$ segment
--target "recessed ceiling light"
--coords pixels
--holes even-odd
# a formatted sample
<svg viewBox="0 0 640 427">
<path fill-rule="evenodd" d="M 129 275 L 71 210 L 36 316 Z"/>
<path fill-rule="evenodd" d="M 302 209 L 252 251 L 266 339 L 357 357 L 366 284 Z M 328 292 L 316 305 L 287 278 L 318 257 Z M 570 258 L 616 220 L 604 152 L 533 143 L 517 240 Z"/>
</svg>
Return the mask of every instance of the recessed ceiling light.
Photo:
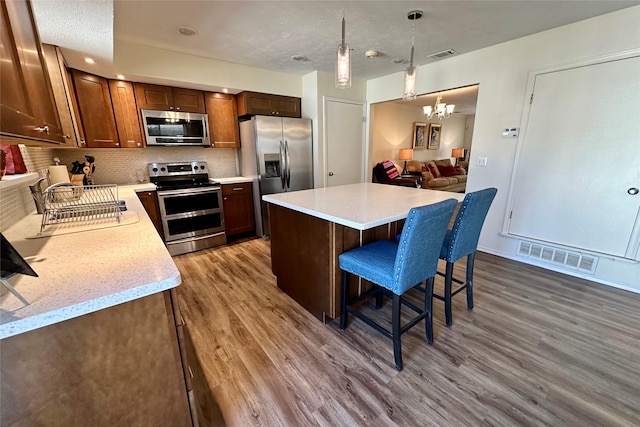
<svg viewBox="0 0 640 427">
<path fill-rule="evenodd" d="M 95 63 L 94 59 L 90 58 L 91 57 L 86 57 L 84 60 L 86 63 L 93 64 Z"/>
<path fill-rule="evenodd" d="M 410 62 L 405 58 L 393 58 L 391 62 L 395 64 L 406 64 Z"/>
<path fill-rule="evenodd" d="M 115 77 L 118 79 L 123 80 L 125 79 L 125 76 L 121 74 L 119 74 Z"/>
<path fill-rule="evenodd" d="M 370 59 L 375 58 L 378 56 L 379 56 L 379 52 L 375 50 L 368 50 L 365 54 L 366 58 Z"/>
<path fill-rule="evenodd" d="M 191 27 L 186 26 L 182 26 L 178 28 L 178 32 L 183 35 L 186 36 L 192 36 L 198 33 L 199 32 L 195 29 Z"/>
<path fill-rule="evenodd" d="M 298 62 L 308 62 L 309 60 L 309 58 L 307 56 L 303 55 L 294 55 L 290 57 L 292 58 L 291 59 Z"/>
</svg>

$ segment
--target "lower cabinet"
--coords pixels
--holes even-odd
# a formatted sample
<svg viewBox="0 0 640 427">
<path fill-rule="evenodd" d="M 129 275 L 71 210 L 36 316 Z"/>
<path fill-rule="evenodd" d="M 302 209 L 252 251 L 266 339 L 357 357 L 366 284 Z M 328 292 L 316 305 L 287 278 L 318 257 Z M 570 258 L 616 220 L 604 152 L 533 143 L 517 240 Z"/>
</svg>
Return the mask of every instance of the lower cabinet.
<svg viewBox="0 0 640 427">
<path fill-rule="evenodd" d="M 34 425 L 71 426 L 193 426 L 192 414 L 181 349 L 176 324 L 176 309 L 175 290 L 158 293 L 4 339 L 0 343 L 0 365 L 2 377 L 0 384 L 0 426 Z"/>
<path fill-rule="evenodd" d="M 252 182 L 247 183 L 231 184 L 222 184 L 223 205 L 225 222 L 225 229 L 228 237 L 240 234 L 252 232 L 255 230 L 252 189 Z"/>
<path fill-rule="evenodd" d="M 150 218 L 154 225 L 160 237 L 164 240 L 164 235 L 160 212 L 158 200 L 156 191 L 145 191 L 141 192 L 136 193 L 138 197 Z"/>
</svg>

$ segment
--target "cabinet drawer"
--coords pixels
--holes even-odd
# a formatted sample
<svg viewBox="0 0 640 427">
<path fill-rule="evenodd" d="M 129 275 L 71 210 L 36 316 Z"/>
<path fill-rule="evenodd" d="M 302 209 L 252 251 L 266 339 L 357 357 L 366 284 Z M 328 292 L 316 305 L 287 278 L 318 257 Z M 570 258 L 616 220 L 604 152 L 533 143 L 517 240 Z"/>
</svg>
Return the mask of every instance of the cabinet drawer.
<svg viewBox="0 0 640 427">
<path fill-rule="evenodd" d="M 249 183 L 230 184 L 226 184 L 222 185 L 222 196 L 228 196 L 236 194 L 244 194 L 251 193 L 252 189 L 252 183 L 248 182 Z"/>
</svg>

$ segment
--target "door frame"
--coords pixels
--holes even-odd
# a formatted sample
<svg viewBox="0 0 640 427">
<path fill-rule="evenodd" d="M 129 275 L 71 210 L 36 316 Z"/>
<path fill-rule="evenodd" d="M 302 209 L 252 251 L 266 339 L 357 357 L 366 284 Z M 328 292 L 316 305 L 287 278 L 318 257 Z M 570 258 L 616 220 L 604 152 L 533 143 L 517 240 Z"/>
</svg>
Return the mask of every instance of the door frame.
<svg viewBox="0 0 640 427">
<path fill-rule="evenodd" d="M 367 129 L 366 125 L 367 121 L 367 117 L 366 102 L 335 97 L 323 96 L 323 108 L 322 112 L 323 118 L 323 165 L 322 170 L 323 174 L 322 179 L 322 187 L 327 187 L 328 181 L 327 179 L 329 170 L 328 165 L 328 131 L 327 108 L 327 102 L 338 102 L 362 106 L 362 132 L 361 139 L 362 143 L 361 162 L 361 183 L 366 181 L 367 172 L 366 168 L 368 152 L 369 152 L 368 147 L 369 142 L 366 136 Z"/>
<path fill-rule="evenodd" d="M 508 233 L 511 220 L 511 214 L 515 200 L 514 188 L 518 172 L 518 167 L 521 161 L 524 142 L 526 138 L 532 105 L 532 99 L 536 78 L 541 75 L 561 71 L 632 58 L 640 56 L 640 48 L 628 50 L 560 64 L 553 66 L 529 71 L 521 118 L 521 130 L 517 142 L 513 168 L 510 180 L 509 189 L 502 229 L 500 234 L 507 237 L 522 239 L 522 237 Z M 600 256 L 605 256 L 614 259 L 629 261 L 633 260 L 640 261 L 640 217 L 633 227 L 625 257 L 619 257 L 609 254 L 597 253 L 580 247 L 581 252 L 590 253 Z M 529 237 L 525 240 L 537 241 Z"/>
</svg>

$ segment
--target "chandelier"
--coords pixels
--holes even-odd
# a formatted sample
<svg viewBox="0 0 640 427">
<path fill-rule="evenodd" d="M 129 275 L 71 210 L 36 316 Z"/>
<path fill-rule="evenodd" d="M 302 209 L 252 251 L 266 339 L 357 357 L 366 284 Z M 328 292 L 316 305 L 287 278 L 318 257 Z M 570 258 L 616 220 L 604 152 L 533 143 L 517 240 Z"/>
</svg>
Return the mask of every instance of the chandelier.
<svg viewBox="0 0 640 427">
<path fill-rule="evenodd" d="M 429 121 L 435 116 L 440 120 L 444 119 L 448 119 L 454 111 L 455 105 L 453 104 L 447 104 L 441 101 L 442 97 L 439 94 L 434 106 L 424 106 L 423 109 L 424 114 Z"/>
</svg>

